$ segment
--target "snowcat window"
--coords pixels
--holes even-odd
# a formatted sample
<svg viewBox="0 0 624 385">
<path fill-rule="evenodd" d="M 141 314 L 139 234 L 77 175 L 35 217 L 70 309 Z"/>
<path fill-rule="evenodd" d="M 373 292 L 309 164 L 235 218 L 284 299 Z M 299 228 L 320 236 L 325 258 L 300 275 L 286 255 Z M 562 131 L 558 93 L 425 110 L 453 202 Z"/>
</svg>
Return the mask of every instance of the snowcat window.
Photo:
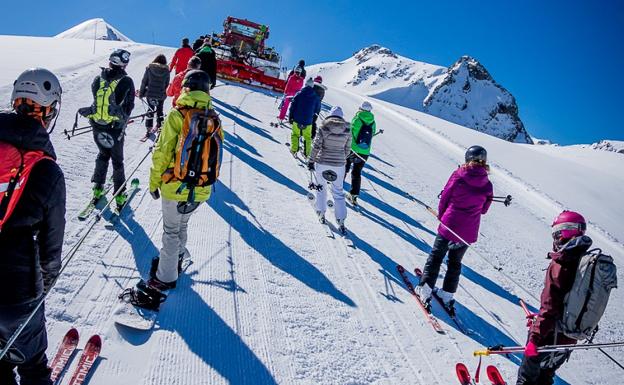
<svg viewBox="0 0 624 385">
<path fill-rule="evenodd" d="M 254 38 L 261 32 L 256 28 L 251 27 L 247 26 L 237 23 L 231 23 L 230 27 L 233 33 L 236 33 L 247 37 Z"/>
</svg>

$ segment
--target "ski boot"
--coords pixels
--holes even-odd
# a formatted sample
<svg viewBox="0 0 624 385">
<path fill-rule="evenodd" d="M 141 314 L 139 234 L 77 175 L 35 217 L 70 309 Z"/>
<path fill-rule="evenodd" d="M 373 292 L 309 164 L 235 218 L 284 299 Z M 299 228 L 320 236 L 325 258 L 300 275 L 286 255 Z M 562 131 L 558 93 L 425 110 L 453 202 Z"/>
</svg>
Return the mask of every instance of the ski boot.
<svg viewBox="0 0 624 385">
<path fill-rule="evenodd" d="M 104 195 L 105 193 L 104 186 L 101 184 L 95 184 L 92 189 L 93 194 L 92 203 L 94 204 L 98 202 Z"/>
<path fill-rule="evenodd" d="M 358 206 L 358 195 L 353 195 L 350 193 L 346 193 L 345 195 L 348 201 L 354 206 Z"/>
<path fill-rule="evenodd" d="M 117 211 L 119 214 L 127 202 L 128 200 L 128 196 L 126 192 L 125 191 L 121 191 L 118 195 L 115 196 L 115 199 L 117 207 Z"/>
<path fill-rule="evenodd" d="M 316 213 L 320 223 L 322 224 L 326 224 L 326 220 L 324 212 L 320 211 L 316 211 Z"/>
<path fill-rule="evenodd" d="M 425 307 L 429 312 L 431 309 L 431 300 L 432 290 L 430 286 L 426 284 L 422 284 L 424 285 L 417 285 L 414 291 L 415 291 L 416 295 L 418 296 L 425 306 Z"/>
<path fill-rule="evenodd" d="M 450 293 L 442 289 L 438 289 L 436 288 L 435 292 L 434 290 L 434 295 L 439 298 L 441 302 L 445 309 L 451 317 L 455 317 L 455 309 L 454 307 L 455 301 L 453 298 L 453 293 Z"/>
<path fill-rule="evenodd" d="M 339 231 L 341 235 L 346 236 L 347 234 L 347 230 L 345 226 L 345 220 L 343 219 L 338 219 L 337 221 L 338 227 L 338 231 Z"/>
</svg>

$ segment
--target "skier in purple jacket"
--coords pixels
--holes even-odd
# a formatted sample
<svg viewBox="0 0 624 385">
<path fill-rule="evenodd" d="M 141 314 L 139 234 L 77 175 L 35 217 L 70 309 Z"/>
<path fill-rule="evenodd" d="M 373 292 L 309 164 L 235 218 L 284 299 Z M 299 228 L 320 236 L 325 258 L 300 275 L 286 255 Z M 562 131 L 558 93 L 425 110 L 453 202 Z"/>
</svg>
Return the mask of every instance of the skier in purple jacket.
<svg viewBox="0 0 624 385">
<path fill-rule="evenodd" d="M 416 291 L 420 298 L 426 303 L 430 301 L 432 293 L 440 298 L 449 312 L 454 315 L 454 294 L 458 286 L 461 272 L 461 261 L 469 245 L 477 241 L 481 215 L 487 213 L 493 197 L 493 187 L 488 178 L 487 153 L 482 146 L 472 146 L 466 151 L 464 164 L 452 173 L 442 193 L 438 209 L 438 218 L 441 222 L 434 244 L 423 270 L 423 274 Z M 448 264 L 442 288 L 434 290 L 441 264 L 448 251 Z"/>
</svg>

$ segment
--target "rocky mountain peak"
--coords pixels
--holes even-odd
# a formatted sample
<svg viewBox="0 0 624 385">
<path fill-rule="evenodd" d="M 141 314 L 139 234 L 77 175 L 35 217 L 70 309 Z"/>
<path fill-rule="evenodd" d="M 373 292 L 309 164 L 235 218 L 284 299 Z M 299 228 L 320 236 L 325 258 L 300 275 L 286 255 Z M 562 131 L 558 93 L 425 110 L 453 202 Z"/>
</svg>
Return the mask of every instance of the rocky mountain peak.
<svg viewBox="0 0 624 385">
<path fill-rule="evenodd" d="M 353 56 L 357 61 L 359 65 L 369 60 L 374 57 L 385 56 L 383 57 L 399 58 L 396 54 L 389 49 L 381 46 L 377 44 L 372 45 L 364 48 L 354 54 Z"/>
</svg>

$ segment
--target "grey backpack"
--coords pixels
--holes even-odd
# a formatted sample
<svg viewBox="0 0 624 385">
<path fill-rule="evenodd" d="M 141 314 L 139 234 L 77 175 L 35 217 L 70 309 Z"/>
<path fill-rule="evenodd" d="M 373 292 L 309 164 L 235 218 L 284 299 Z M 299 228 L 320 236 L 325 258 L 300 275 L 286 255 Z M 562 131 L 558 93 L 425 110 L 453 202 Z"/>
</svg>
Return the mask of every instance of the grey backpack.
<svg viewBox="0 0 624 385">
<path fill-rule="evenodd" d="M 592 249 L 582 256 L 576 273 L 575 279 L 571 291 L 564 297 L 564 311 L 562 319 L 558 324 L 558 332 L 577 340 L 591 339 L 598 328 L 598 324 L 606 309 L 611 289 L 617 288 L 617 270 L 612 257 L 604 254 L 600 249 Z"/>
</svg>

